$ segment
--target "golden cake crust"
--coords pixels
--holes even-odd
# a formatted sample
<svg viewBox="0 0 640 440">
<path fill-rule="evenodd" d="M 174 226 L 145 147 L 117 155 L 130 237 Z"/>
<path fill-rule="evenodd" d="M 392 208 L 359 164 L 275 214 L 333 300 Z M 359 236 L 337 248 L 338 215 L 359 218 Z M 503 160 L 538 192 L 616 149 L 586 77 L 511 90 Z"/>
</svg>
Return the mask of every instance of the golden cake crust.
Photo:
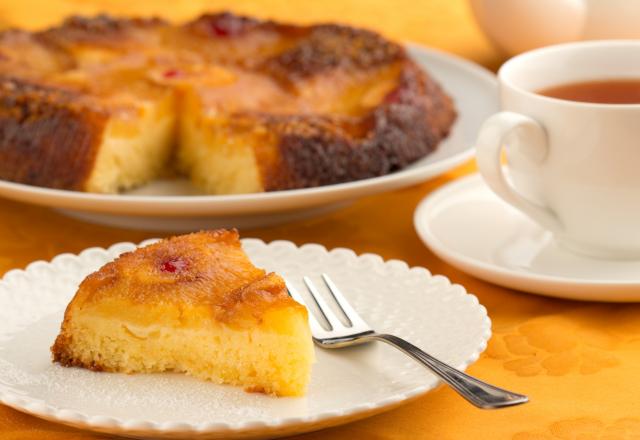
<svg viewBox="0 0 640 440">
<path fill-rule="evenodd" d="M 130 65 L 138 80 L 114 82 L 113 94 L 127 93 L 140 97 L 140 84 L 149 83 L 181 93 L 184 87 L 173 80 L 180 77 L 197 93 L 216 95 L 218 86 L 201 78 L 209 66 L 220 66 L 235 75 L 264 78 L 264 84 L 273 83 L 273 92 L 265 92 L 266 106 L 240 105 L 224 114 L 225 129 L 261 133 L 253 138 L 261 190 L 268 191 L 312 187 L 379 176 L 401 169 L 431 152 L 448 133 L 456 116 L 451 99 L 407 54 L 404 48 L 370 31 L 332 24 L 298 26 L 223 13 L 204 15 L 185 24 L 173 25 L 159 19 L 122 19 L 101 15 L 93 18 L 71 17 L 60 26 L 34 34 L 14 30 L 0 36 L 0 73 L 14 71 L 19 73 L 17 78 L 4 77 L 3 102 L 9 109 L 0 120 L 0 178 L 33 185 L 85 191 L 110 111 L 110 91 L 104 89 L 104 78 L 94 74 L 100 66 L 120 63 L 118 73 Z M 26 63 L 13 48 L 16 41 L 50 55 L 53 61 Z M 78 112 L 70 110 L 76 102 L 93 102 L 100 111 Z M 67 78 L 83 72 L 89 83 L 78 86 L 69 82 Z M 54 135 L 58 126 L 70 127 L 71 133 Z M 57 159 L 51 163 L 42 160 L 47 154 Z M 360 84 L 367 84 L 367 88 L 354 96 Z M 48 92 L 33 94 L 34 87 Z M 27 106 L 20 104 L 27 98 L 32 103 Z M 256 90 L 243 90 L 251 96 Z M 29 87 L 23 85 L 28 76 Z"/>
<path fill-rule="evenodd" d="M 138 304 L 156 304 L 160 302 L 211 307 L 212 319 L 228 323 L 233 321 L 235 312 L 242 313 L 239 309 L 245 305 L 250 308 L 254 306 L 257 298 L 264 297 L 265 305 L 276 306 L 280 303 L 287 305 L 298 305 L 288 295 L 280 278 L 255 267 L 243 253 L 237 230 L 213 230 L 173 237 L 122 255 L 85 279 L 80 287 L 77 301 L 83 304 L 102 301 L 102 295 L 121 295 L 124 300 Z M 126 289 L 113 288 L 126 283 Z M 216 264 L 210 264 L 213 258 Z M 275 284 L 266 283 L 272 280 Z"/>
</svg>

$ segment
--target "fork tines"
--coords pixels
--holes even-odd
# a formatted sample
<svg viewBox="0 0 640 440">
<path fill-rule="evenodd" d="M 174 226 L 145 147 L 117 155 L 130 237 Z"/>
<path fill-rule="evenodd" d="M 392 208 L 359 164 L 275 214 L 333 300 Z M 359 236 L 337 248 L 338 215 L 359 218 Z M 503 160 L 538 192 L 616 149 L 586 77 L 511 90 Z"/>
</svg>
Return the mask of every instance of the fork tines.
<svg viewBox="0 0 640 440">
<path fill-rule="evenodd" d="M 340 290 L 327 274 L 323 273 L 322 278 L 332 298 L 334 303 L 344 316 L 345 320 L 343 323 L 327 302 L 324 297 L 309 277 L 304 276 L 303 280 L 313 301 L 318 313 L 323 319 L 319 320 L 313 312 L 309 309 L 309 321 L 314 338 L 320 339 L 325 338 L 338 337 L 345 334 L 351 334 L 370 330 L 370 328 L 350 304 Z M 305 305 L 310 309 L 304 298 L 292 285 L 289 281 L 286 281 L 287 288 L 292 298 L 298 302 Z M 322 325 L 321 321 L 325 321 L 326 325 Z"/>
</svg>

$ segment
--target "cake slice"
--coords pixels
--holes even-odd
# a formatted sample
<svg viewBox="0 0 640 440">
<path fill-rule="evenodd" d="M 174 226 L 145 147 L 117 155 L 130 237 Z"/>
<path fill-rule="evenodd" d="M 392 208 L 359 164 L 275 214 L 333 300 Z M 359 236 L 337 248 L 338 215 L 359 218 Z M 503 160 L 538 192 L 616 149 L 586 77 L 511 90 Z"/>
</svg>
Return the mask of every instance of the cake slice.
<svg viewBox="0 0 640 440">
<path fill-rule="evenodd" d="M 122 255 L 85 279 L 66 310 L 60 333 L 52 348 L 53 360 L 65 366 L 76 366 L 98 371 L 145 373 L 170 371 L 183 372 L 201 379 L 241 386 L 246 390 L 282 396 L 299 396 L 305 393 L 314 356 L 306 309 L 288 296 L 284 282 L 280 276 L 255 267 L 243 251 L 236 231 L 215 230 L 174 237 Z"/>
</svg>

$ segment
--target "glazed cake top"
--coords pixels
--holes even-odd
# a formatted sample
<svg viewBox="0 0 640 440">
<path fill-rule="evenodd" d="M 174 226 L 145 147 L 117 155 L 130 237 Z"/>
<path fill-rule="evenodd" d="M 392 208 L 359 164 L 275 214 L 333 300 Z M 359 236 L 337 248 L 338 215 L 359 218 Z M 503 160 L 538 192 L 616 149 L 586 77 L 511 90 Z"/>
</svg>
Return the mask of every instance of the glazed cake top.
<svg viewBox="0 0 640 440">
<path fill-rule="evenodd" d="M 59 26 L 33 33 L 17 30 L 0 31 L 0 83 L 18 78 L 46 86 L 75 90 L 105 99 L 130 94 L 137 96 L 153 95 L 177 85 L 189 85 L 201 90 L 204 101 L 208 97 L 213 105 L 222 100 L 231 112 L 255 111 L 283 114 L 359 115 L 380 104 L 399 84 L 401 65 L 409 60 L 403 48 L 371 31 L 332 24 L 298 26 L 254 19 L 224 12 L 204 15 L 184 24 L 174 25 L 158 18 L 116 18 L 104 15 L 93 17 L 70 17 Z M 215 89 L 237 82 L 232 94 Z M 240 96 L 263 94 L 265 98 L 256 102 Z M 397 100 L 397 93 L 389 98 Z"/>
<path fill-rule="evenodd" d="M 176 318 L 187 326 L 201 318 L 211 319 L 232 326 L 252 325 L 260 322 L 267 311 L 284 308 L 296 310 L 307 310 L 289 297 L 282 279 L 277 275 L 255 267 L 242 250 L 237 231 L 214 230 L 173 237 L 122 255 L 87 277 L 82 283 L 70 307 L 77 310 L 93 309 L 106 315 L 124 313 L 122 308 L 133 307 L 139 314 L 140 306 L 148 309 L 149 317 L 156 315 L 156 310 L 163 310 L 167 317 Z M 165 318 L 151 322 L 163 322 Z"/>
</svg>

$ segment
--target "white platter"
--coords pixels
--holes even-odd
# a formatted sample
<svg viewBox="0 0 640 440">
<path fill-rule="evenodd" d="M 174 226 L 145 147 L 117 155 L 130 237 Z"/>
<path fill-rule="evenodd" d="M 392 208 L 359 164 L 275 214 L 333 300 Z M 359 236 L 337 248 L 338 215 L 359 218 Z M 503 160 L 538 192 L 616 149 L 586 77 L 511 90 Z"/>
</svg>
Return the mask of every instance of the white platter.
<svg viewBox="0 0 640 440">
<path fill-rule="evenodd" d="M 442 259 L 452 265 L 479 278 L 514 289 L 550 296 L 570 299 L 592 301 L 631 302 L 640 301 L 640 260 L 604 260 L 575 254 L 558 245 L 550 232 L 544 230 L 518 210 L 504 202 L 490 190 L 478 173 L 449 183 L 426 197 L 417 207 L 414 218 L 414 223 L 418 234 L 427 246 Z"/>
<path fill-rule="evenodd" d="M 81 428 L 121 435 L 151 438 L 260 438 L 289 435 L 341 424 L 393 408 L 434 388 L 439 383 L 435 377 L 401 353 L 382 343 L 331 351 L 316 349 L 317 358 L 307 396 L 303 398 L 279 398 L 244 392 L 240 388 L 213 384 L 176 374 L 132 375 L 93 372 L 77 368 L 65 368 L 51 362 L 49 348 L 57 334 L 64 310 L 82 278 L 121 253 L 136 248 L 132 243 L 119 243 L 107 249 L 91 248 L 78 255 L 63 254 L 48 262 L 34 262 L 25 269 L 9 271 L 0 283 L 0 403 L 43 418 Z M 396 333 L 462 370 L 478 358 L 490 336 L 490 321 L 483 306 L 459 285 L 451 285 L 446 277 L 432 275 L 424 268 L 410 268 L 401 261 L 384 261 L 379 256 L 368 254 L 358 256 L 348 249 L 327 250 L 319 245 L 296 246 L 290 242 L 279 241 L 268 244 L 254 239 L 245 239 L 243 246 L 256 265 L 277 271 L 302 290 L 301 275 L 328 272 L 364 318 L 378 330 Z"/>
<path fill-rule="evenodd" d="M 458 118 L 449 137 L 440 144 L 437 151 L 403 170 L 385 176 L 346 183 L 315 188 L 242 195 L 200 195 L 185 181 L 174 180 L 154 182 L 146 186 L 122 195 L 104 195 L 43 188 L 4 181 L 0 181 L 0 196 L 62 210 L 67 214 L 84 220 L 118 227 L 155 230 L 185 231 L 218 227 L 235 227 L 242 228 L 266 226 L 313 216 L 337 209 L 361 197 L 412 185 L 444 173 L 471 158 L 476 134 L 483 121 L 498 110 L 497 83 L 493 74 L 478 65 L 452 55 L 411 44 L 408 48 L 413 57 L 432 74 L 455 100 Z"/>
</svg>

